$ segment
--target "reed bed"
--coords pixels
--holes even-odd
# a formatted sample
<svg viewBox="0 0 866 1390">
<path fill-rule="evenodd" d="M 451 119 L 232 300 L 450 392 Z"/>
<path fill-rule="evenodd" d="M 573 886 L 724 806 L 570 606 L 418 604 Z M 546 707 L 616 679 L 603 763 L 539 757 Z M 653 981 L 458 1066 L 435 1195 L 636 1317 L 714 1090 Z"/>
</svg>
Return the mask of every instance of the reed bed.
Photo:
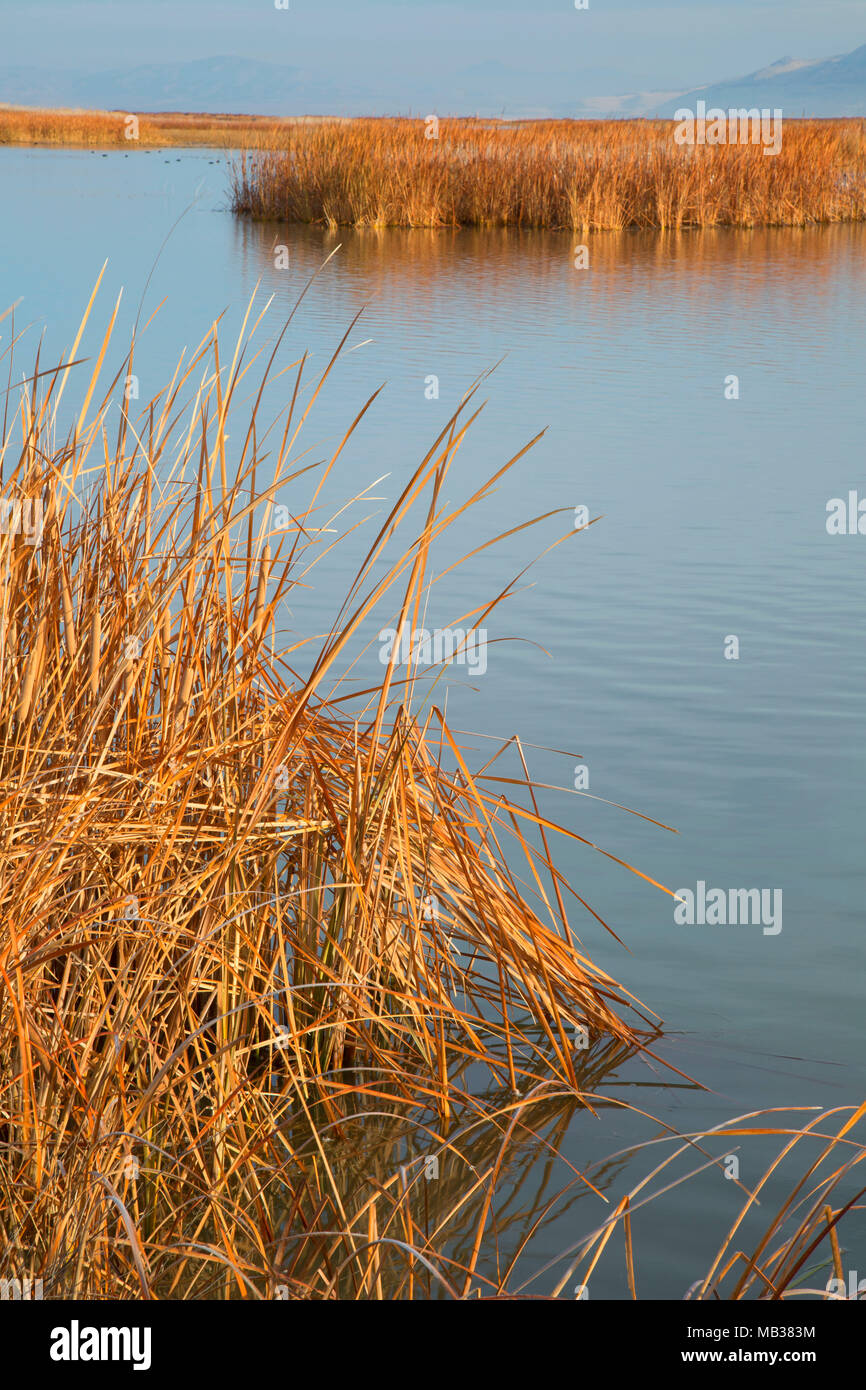
<svg viewBox="0 0 866 1390">
<path fill-rule="evenodd" d="M 180 113 L 145 113 L 0 107 L 0 145 L 33 145 L 64 146 L 105 149 L 115 147 L 132 148 L 137 144 L 144 147 L 187 147 L 200 146 L 237 149 L 279 144 L 288 138 L 289 122 L 256 116 Z M 133 137 L 128 121 L 133 114 L 138 122 L 137 135 Z"/>
<path fill-rule="evenodd" d="M 240 115 L 63 111 L 0 107 L 0 144 L 63 145 L 97 149 L 207 146 L 243 152 L 233 160 L 229 179 L 234 212 L 257 219 L 330 226 L 428 228 L 483 226 L 562 229 L 582 233 L 601 230 L 800 226 L 862 220 L 866 214 L 866 122 L 857 119 L 785 121 L 781 153 L 766 157 L 761 144 L 679 145 L 674 138 L 676 122 L 655 120 L 592 121 L 550 120 L 512 122 L 466 118 L 421 119 L 308 117 L 279 119 Z M 129 121 L 134 114 L 137 124 L 133 138 Z"/>
<path fill-rule="evenodd" d="M 558 832 L 539 812 L 518 743 L 515 800 L 506 799 L 488 760 L 478 776 L 438 706 L 419 694 L 419 670 L 377 666 L 377 684 L 347 698 L 339 667 L 387 598 L 399 626 L 418 621 L 436 539 L 488 491 L 524 450 L 461 506 L 443 502 L 445 478 L 476 412 L 471 393 L 412 474 L 382 523 L 330 632 L 311 643 L 281 626 L 288 600 L 301 604 L 313 564 L 335 544 L 320 495 L 346 441 L 318 472 L 297 452 L 300 432 L 334 365 L 311 383 L 305 357 L 291 369 L 282 416 L 267 429 L 259 415 L 280 343 L 264 358 L 252 305 L 231 358 L 224 359 L 216 328 L 142 411 L 123 396 L 135 344 L 103 390 L 114 312 L 91 373 L 79 355 L 93 300 L 64 364 L 35 370 L 5 394 L 0 521 L 0 1264 L 17 1251 L 51 1297 L 268 1297 L 277 1285 L 297 1296 L 387 1296 L 382 1251 L 399 1242 L 402 1293 L 433 1276 L 449 1285 L 432 1235 L 419 1243 L 415 1215 L 421 1158 L 350 1194 L 338 1178 L 332 1149 L 363 1128 L 398 1122 L 425 1154 L 449 1151 L 460 1126 L 493 1126 L 498 1158 L 455 1197 L 455 1214 L 504 1169 L 501 1132 L 540 1085 L 575 1100 L 590 1048 L 642 1049 L 655 1026 L 634 1000 L 580 951 L 568 914 L 584 902 L 557 871 L 549 845 Z M 297 487 L 307 495 L 288 530 L 273 527 L 273 497 Z M 457 1282 L 464 1293 L 476 1286 L 480 1235 Z M 475 609 L 481 624 L 496 601 Z"/>
<path fill-rule="evenodd" d="M 258 219 L 352 227 L 435 227 L 496 226 L 563 229 L 580 232 L 634 228 L 677 230 L 702 227 L 800 226 L 862 219 L 866 213 L 866 123 L 859 121 L 786 121 L 781 153 L 767 157 L 759 144 L 679 145 L 674 121 L 540 121 L 515 124 L 442 119 L 435 139 L 427 136 L 434 128 L 421 119 L 367 120 L 293 128 L 286 148 L 247 151 L 232 163 L 232 204 L 235 212 Z"/>
</svg>

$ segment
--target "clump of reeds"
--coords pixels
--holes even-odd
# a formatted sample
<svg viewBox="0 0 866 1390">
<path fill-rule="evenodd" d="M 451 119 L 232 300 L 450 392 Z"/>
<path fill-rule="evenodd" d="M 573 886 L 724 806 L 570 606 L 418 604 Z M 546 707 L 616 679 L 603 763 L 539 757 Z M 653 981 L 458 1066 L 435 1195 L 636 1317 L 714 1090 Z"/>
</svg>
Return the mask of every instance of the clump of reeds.
<svg viewBox="0 0 866 1390">
<path fill-rule="evenodd" d="M 284 147 L 247 152 L 232 167 L 232 198 L 235 212 L 256 218 L 334 226 L 454 227 L 480 225 L 589 231 L 631 228 L 674 229 L 720 226 L 792 226 L 862 219 L 866 214 L 866 128 L 863 121 L 786 121 L 781 152 L 768 157 L 760 144 L 684 145 L 676 142 L 674 121 L 533 121 L 511 125 L 473 120 L 365 120 L 289 128 Z"/>
<path fill-rule="evenodd" d="M 263 371 L 253 407 L 245 407 L 253 329 L 224 363 L 215 330 L 142 411 L 125 398 L 132 351 L 102 394 L 97 381 L 109 347 L 110 328 L 67 431 L 60 428 L 70 389 L 84 370 L 77 340 L 62 368 L 37 367 L 5 406 L 0 507 L 0 1250 L 29 1252 L 25 1268 L 53 1297 L 268 1296 L 277 1283 L 306 1296 L 384 1295 L 382 1252 L 400 1233 L 401 1280 L 428 1276 L 439 1238 L 419 1239 L 413 1216 L 420 1166 L 347 1196 L 328 1147 L 383 1117 L 419 1125 L 428 1151 L 450 1152 L 454 1125 L 502 1114 L 497 1146 L 533 1087 L 579 1097 L 586 1041 L 633 1051 L 644 1019 L 627 996 L 576 948 L 566 906 L 572 897 L 550 854 L 551 835 L 527 781 L 525 806 L 476 775 L 439 707 L 416 699 L 417 671 L 378 666 L 378 683 L 350 703 L 337 678 L 341 661 L 386 596 L 394 593 L 398 625 L 417 622 L 435 539 L 496 481 L 457 507 L 443 501 L 443 484 L 469 423 L 467 402 L 438 437 L 389 510 L 330 632 L 312 646 L 283 629 L 287 601 L 301 599 L 315 558 L 334 542 L 320 516 L 320 494 L 342 444 L 285 530 L 274 529 L 272 502 L 310 475 L 307 460 L 295 461 L 298 433 L 327 375 L 308 392 L 302 360 L 274 438 L 257 417 L 276 351 Z M 475 1098 L 483 1077 L 499 1099 L 485 1108 Z"/>
</svg>

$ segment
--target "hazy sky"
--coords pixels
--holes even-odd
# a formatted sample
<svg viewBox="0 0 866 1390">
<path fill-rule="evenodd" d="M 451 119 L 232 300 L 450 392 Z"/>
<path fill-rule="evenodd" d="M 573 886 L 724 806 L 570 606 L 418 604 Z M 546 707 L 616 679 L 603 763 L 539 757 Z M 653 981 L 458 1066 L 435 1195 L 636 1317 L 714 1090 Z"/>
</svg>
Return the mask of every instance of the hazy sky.
<svg viewBox="0 0 866 1390">
<path fill-rule="evenodd" d="M 862 0 L 673 0 L 590 0 L 589 11 L 575 11 L 573 0 L 474 0 L 461 6 L 445 0 L 403 0 L 394 4 L 354 0 L 290 0 L 290 11 L 276 11 L 273 0 L 37 0 L 0 0 L 0 65 L 91 70 L 223 55 L 267 59 L 342 78 L 387 83 L 389 72 L 430 81 L 489 61 L 532 73 L 576 74 L 586 94 L 628 90 L 680 88 L 742 74 L 789 54 L 798 57 L 825 57 L 866 44 L 866 3 Z"/>
</svg>

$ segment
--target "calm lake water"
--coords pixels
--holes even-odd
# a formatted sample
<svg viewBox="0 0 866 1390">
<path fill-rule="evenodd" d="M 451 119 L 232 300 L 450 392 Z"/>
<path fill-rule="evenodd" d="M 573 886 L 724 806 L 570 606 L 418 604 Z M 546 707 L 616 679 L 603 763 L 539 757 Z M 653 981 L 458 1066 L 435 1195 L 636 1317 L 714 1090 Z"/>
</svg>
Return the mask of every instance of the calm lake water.
<svg viewBox="0 0 866 1390">
<path fill-rule="evenodd" d="M 866 536 L 827 535 L 826 502 L 858 488 L 865 497 L 866 228 L 591 236 L 589 269 L 574 268 L 574 236 L 496 231 L 355 233 L 239 224 L 228 211 L 224 157 L 211 151 L 101 153 L 0 149 L 3 207 L 0 310 L 20 299 L 15 321 L 34 349 L 44 329 L 43 365 L 69 344 L 103 260 L 109 259 L 98 318 L 103 326 L 122 286 L 117 347 L 133 322 L 149 276 L 143 319 L 165 299 L 136 356 L 142 401 L 167 381 L 182 347 L 194 348 L 225 309 L 227 343 L 255 289 L 275 299 L 262 340 L 272 340 L 313 271 L 339 246 L 296 312 L 281 360 L 287 365 L 307 349 L 322 370 L 358 308 L 365 310 L 305 432 L 311 459 L 325 457 L 373 390 L 388 383 L 343 456 L 330 495 L 342 498 L 389 474 L 374 494 L 392 499 L 477 376 L 499 363 L 480 393 L 487 402 L 448 481 L 449 498 L 464 498 L 543 428 L 547 433 L 472 519 L 442 541 L 439 569 L 490 536 L 557 507 L 564 514 L 451 574 L 431 601 L 427 627 L 445 626 L 500 588 L 571 524 L 576 505 L 604 520 L 543 557 L 487 626 L 491 644 L 484 676 L 449 678 L 448 715 L 458 728 L 479 731 L 478 756 L 517 731 L 527 744 L 536 781 L 571 789 L 578 764 L 587 767 L 591 796 L 633 807 L 678 830 L 677 835 L 569 790 L 539 792 L 542 811 L 671 887 L 781 890 L 783 930 L 675 924 L 671 900 L 589 849 L 560 844 L 561 868 L 629 948 L 623 950 L 587 913 L 572 922 L 587 952 L 666 1022 L 662 1055 L 710 1089 L 673 1087 L 662 1069 L 631 1063 L 598 1087 L 690 1133 L 762 1106 L 844 1105 L 866 1096 L 864 1043 L 866 741 L 860 735 L 866 674 Z M 634 1220 L 640 1296 L 678 1299 L 707 1268 L 743 1197 L 718 1168 L 662 1198 Z M 557 1138 L 562 1156 L 580 1167 L 659 1131 L 612 1108 L 578 1113 Z M 603 1219 L 583 1197 L 542 1227 L 521 1264 L 527 1278 Z M 316 572 L 299 629 L 321 632 L 354 570 L 360 539 Z M 569 1175 L 560 1159 L 551 1177 L 540 1158 L 526 1174 L 515 1205 L 524 1214 Z M 619 1234 L 592 1281 L 592 1298 L 628 1296 Z M 662 1152 L 607 1169 L 607 1195 L 618 1200 Z M 740 1138 L 740 1180 L 755 1183 L 771 1150 Z M 755 1232 L 806 1166 L 803 1160 L 769 1189 Z M 274 243 L 289 247 L 289 269 L 275 268 Z M 725 399 L 728 376 L 739 377 L 739 400 Z M 725 659 L 727 637 L 739 638 L 739 660 Z M 542 1272 L 530 1289 L 546 1293 L 554 1276 Z"/>
</svg>

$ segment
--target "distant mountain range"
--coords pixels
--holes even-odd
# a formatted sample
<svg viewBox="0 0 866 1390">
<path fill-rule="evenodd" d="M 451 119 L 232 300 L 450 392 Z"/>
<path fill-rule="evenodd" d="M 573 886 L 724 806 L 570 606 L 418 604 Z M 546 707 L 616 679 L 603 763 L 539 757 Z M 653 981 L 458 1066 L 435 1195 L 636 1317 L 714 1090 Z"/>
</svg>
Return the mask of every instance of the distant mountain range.
<svg viewBox="0 0 866 1390">
<path fill-rule="evenodd" d="M 678 106 L 694 110 L 698 99 L 705 101 L 707 106 L 725 109 L 745 107 L 781 108 L 785 116 L 866 116 L 866 44 L 849 54 L 824 60 L 798 60 L 787 57 L 746 77 L 691 90 L 663 103 L 658 109 L 659 115 L 673 115 Z"/>
<path fill-rule="evenodd" d="M 369 93 L 301 70 L 264 61 L 221 56 L 187 62 L 168 62 L 97 73 L 73 73 L 32 68 L 0 69 L 0 102 L 36 106 L 133 111 L 236 113 L 270 115 L 343 114 L 342 108 L 366 101 Z"/>
<path fill-rule="evenodd" d="M 520 116 L 673 116 L 678 106 L 694 109 L 699 99 L 711 107 L 781 107 L 785 116 L 866 116 L 866 44 L 849 54 L 822 60 L 783 59 L 747 76 L 679 92 L 643 92 L 606 96 L 580 94 L 609 81 L 614 88 L 618 74 L 587 70 L 570 74 L 525 72 L 491 61 L 450 74 L 445 85 L 421 84 L 413 74 L 396 75 L 386 94 L 361 78 L 349 80 L 259 60 L 219 56 L 187 62 L 169 62 L 103 72 L 76 73 L 35 68 L 0 68 L 0 104 L 134 111 L 174 111 L 285 115 L 425 113 Z"/>
</svg>

